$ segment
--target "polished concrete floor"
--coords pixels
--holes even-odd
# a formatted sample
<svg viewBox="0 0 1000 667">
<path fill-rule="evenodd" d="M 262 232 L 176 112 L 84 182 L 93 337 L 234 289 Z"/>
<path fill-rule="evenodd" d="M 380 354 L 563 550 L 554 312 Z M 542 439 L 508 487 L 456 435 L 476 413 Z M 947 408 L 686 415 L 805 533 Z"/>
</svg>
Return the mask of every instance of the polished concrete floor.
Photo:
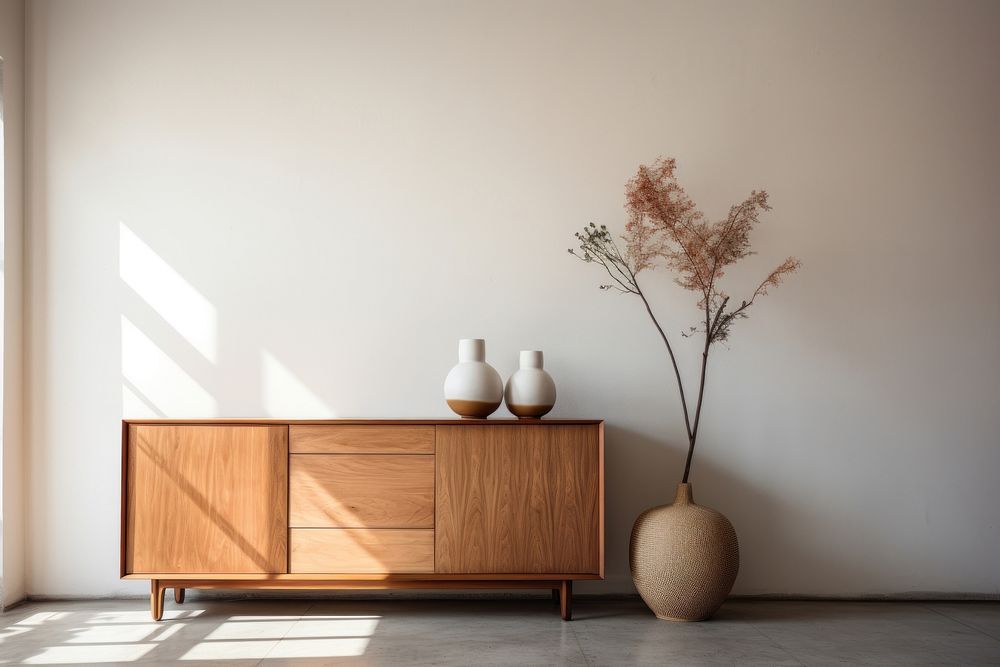
<svg viewBox="0 0 1000 667">
<path fill-rule="evenodd" d="M 151 622 L 146 603 L 135 600 L 26 603 L 0 617 L 0 664 L 29 664 L 330 665 L 992 665 L 1000 665 L 1000 603 L 832 602 L 730 601 L 712 622 L 674 623 L 656 620 L 638 600 L 578 599 L 573 622 L 561 622 L 549 600 L 231 600 L 191 598 L 180 606 L 168 601 L 164 622 Z"/>
</svg>

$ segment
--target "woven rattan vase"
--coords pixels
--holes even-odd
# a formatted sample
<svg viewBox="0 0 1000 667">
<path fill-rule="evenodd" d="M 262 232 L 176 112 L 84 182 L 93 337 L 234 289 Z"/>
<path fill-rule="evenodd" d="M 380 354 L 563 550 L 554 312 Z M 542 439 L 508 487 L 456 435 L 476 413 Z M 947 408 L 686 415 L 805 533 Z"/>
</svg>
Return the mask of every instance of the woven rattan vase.
<svg viewBox="0 0 1000 667">
<path fill-rule="evenodd" d="M 737 537 L 733 526 L 721 513 L 694 503 L 690 484 L 680 483 L 673 504 L 652 508 L 641 514 L 634 524 L 630 544 L 630 564 L 633 580 L 641 597 L 658 618 L 679 621 L 694 621 L 707 619 L 721 606 L 733 586 L 739 567 L 739 554 Z"/>
</svg>

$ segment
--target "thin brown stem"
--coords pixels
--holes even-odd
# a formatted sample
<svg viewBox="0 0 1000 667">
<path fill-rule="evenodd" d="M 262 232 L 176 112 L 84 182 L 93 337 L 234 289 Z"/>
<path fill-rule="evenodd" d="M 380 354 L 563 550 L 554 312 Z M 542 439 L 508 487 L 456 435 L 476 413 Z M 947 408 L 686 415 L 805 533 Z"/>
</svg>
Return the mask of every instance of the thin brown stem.
<svg viewBox="0 0 1000 667">
<path fill-rule="evenodd" d="M 635 293 L 633 289 L 620 280 L 611 270 L 606 261 L 599 257 L 593 261 L 601 264 L 608 274 L 619 286 L 618 288 L 624 293 Z"/>
<path fill-rule="evenodd" d="M 723 314 L 723 312 L 729 300 L 729 297 L 724 297 L 721 304 L 719 306 L 711 325 L 710 334 L 712 337 L 712 341 L 714 344 L 718 325 Z"/>
<path fill-rule="evenodd" d="M 629 276 L 624 273 L 618 265 L 615 259 L 607 251 L 596 248 L 591 248 L 589 258 L 583 257 L 575 252 L 571 253 L 580 260 L 585 262 L 596 263 L 602 266 L 610 277 L 618 286 L 612 285 L 611 286 L 623 293 L 636 293 L 633 287 L 630 283 Z M 612 271 L 613 266 L 626 282 L 621 279 Z"/>
<path fill-rule="evenodd" d="M 706 333 L 706 340 L 703 353 L 699 385 L 699 390 L 695 413 L 694 425 L 692 431 L 689 443 L 689 447 L 686 459 L 682 483 L 687 483 L 689 477 L 691 464 L 695 446 L 700 420 L 705 386 L 707 365 L 711 340 L 710 336 Z"/>
<path fill-rule="evenodd" d="M 694 443 L 683 384 L 676 359 L 672 348 L 666 335 L 654 314 L 646 297 L 636 281 L 636 287 L 649 316 L 660 335 L 666 347 L 671 360 L 679 391 L 686 430 L 690 443 Z"/>
<path fill-rule="evenodd" d="M 713 340 L 712 335 L 712 319 L 711 304 L 706 297 L 705 304 L 705 338 L 698 394 L 693 427 L 690 434 L 688 450 L 682 479 L 682 483 L 687 483 L 697 437 L 703 400 L 705 384 L 707 363 L 709 350 Z"/>
</svg>

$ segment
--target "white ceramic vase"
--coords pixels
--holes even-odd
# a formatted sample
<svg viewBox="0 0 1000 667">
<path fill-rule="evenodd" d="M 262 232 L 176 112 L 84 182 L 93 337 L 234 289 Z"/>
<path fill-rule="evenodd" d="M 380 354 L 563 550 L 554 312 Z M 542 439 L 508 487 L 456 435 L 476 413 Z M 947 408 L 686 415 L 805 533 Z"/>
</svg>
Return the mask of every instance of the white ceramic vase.
<svg viewBox="0 0 1000 667">
<path fill-rule="evenodd" d="M 498 408 L 503 399 L 503 382 L 497 371 L 485 361 L 485 339 L 461 339 L 459 343 L 459 362 L 447 375 L 444 386 L 445 399 L 452 410 L 464 418 L 486 418 Z"/>
<path fill-rule="evenodd" d="M 556 389 L 554 381 L 548 372 L 543 369 L 543 353 L 539 351 L 520 351 L 520 368 L 509 378 L 505 390 L 505 401 L 510 412 L 519 418 L 540 418 L 552 409 L 556 400 Z"/>
</svg>

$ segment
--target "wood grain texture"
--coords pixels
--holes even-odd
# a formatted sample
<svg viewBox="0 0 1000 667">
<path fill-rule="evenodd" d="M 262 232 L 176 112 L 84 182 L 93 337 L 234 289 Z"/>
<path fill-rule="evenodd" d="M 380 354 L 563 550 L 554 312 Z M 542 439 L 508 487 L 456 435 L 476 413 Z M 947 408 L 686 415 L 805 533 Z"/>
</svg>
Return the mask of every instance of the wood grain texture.
<svg viewBox="0 0 1000 667">
<path fill-rule="evenodd" d="M 289 519 L 291 527 L 390 528 L 434 528 L 434 455 L 304 454 L 291 454 L 289 468 Z"/>
<path fill-rule="evenodd" d="M 121 426 L 121 451 L 120 476 L 120 503 L 119 550 L 119 563 L 120 577 L 123 578 L 128 574 L 126 560 L 126 549 L 128 520 L 127 505 L 128 436 L 130 425 L 123 420 Z"/>
<path fill-rule="evenodd" d="M 571 620 L 572 616 L 572 600 L 573 596 L 572 581 L 562 581 L 560 591 L 560 612 L 561 618 L 565 621 Z"/>
<path fill-rule="evenodd" d="M 290 449 L 291 453 L 343 453 L 372 454 L 379 453 L 434 454 L 435 432 L 434 426 L 375 425 L 290 425 L 289 429 Z"/>
<path fill-rule="evenodd" d="M 598 539 L 599 547 L 599 568 L 598 573 L 602 580 L 605 576 L 605 569 L 606 557 L 605 553 L 606 535 L 606 505 L 605 501 L 606 495 L 605 460 L 605 425 L 602 420 L 597 426 L 598 432 L 599 462 L 600 475 L 599 478 L 599 535 Z"/>
<path fill-rule="evenodd" d="M 151 616 L 154 621 L 158 621 L 162 620 L 165 598 L 165 592 L 166 588 L 160 580 L 152 579 L 150 583 L 151 585 L 150 601 L 151 607 Z"/>
<path fill-rule="evenodd" d="M 275 573 L 287 571 L 287 428 L 280 426 L 176 426 L 132 424 L 129 429 L 126 457 L 127 467 L 125 553 L 127 573 Z"/>
<path fill-rule="evenodd" d="M 558 590 L 560 580 L 596 580 L 602 578 L 596 574 L 545 573 L 527 574 L 450 574 L 428 573 L 409 574 L 405 573 L 352 573 L 349 579 L 361 581 L 382 581 L 386 582 L 419 580 L 434 581 L 554 581 Z M 163 579 L 193 581 L 233 581 L 287 583 L 294 584 L 303 580 L 345 579 L 344 573 L 326 572 L 321 577 L 314 574 L 279 573 L 275 574 L 222 574 L 174 573 L 147 573 L 126 575 L 123 579 L 134 580 Z"/>
<path fill-rule="evenodd" d="M 436 573 L 601 573 L 601 445 L 598 425 L 518 426 L 456 426 L 437 427 L 436 465 Z"/>
<path fill-rule="evenodd" d="M 341 575 L 337 577 L 318 577 L 314 575 L 304 575 L 296 579 L 273 580 L 261 581 L 242 579 L 235 580 L 213 579 L 172 579 L 161 582 L 166 586 L 182 586 L 187 588 L 208 589 L 246 589 L 293 590 L 312 589 L 345 590 L 358 589 L 363 590 L 424 589 L 549 589 L 554 586 L 558 597 L 560 582 L 551 580 L 526 580 L 458 579 L 450 580 L 426 579 L 418 576 L 408 579 L 385 578 L 381 579 L 362 579 L 355 575 Z"/>
<path fill-rule="evenodd" d="M 173 587 L 176 602 L 184 601 L 185 588 L 285 589 L 526 588 L 555 589 L 564 618 L 572 614 L 572 581 L 604 578 L 604 428 L 601 420 L 455 420 L 225 420 L 123 420 L 121 573 L 125 579 L 152 579 L 151 610 L 155 618 L 162 617 L 165 588 Z M 434 516 L 434 528 L 288 529 L 290 488 L 287 474 L 291 459 L 357 459 L 359 477 L 334 467 L 333 481 L 316 485 L 312 492 L 354 495 L 352 484 L 365 500 L 346 504 L 373 513 L 372 523 L 397 512 L 398 500 L 373 511 L 370 487 L 382 488 L 384 477 L 375 477 L 375 467 L 360 464 L 385 458 L 436 462 L 435 429 L 453 432 L 455 464 L 436 471 L 430 487 L 443 487 L 442 480 L 450 479 L 452 490 L 435 488 L 434 502 L 453 496 L 452 522 L 470 530 L 434 536 L 440 521 Z M 215 468 L 239 467 L 232 459 L 246 456 L 239 446 L 219 446 L 211 436 L 220 430 L 270 429 L 282 432 L 283 453 L 254 468 L 282 475 L 284 485 L 242 517 L 260 522 L 243 531 L 240 523 L 212 505 L 221 497 L 219 508 L 245 507 L 246 487 L 268 487 L 267 483 L 247 482 L 253 475 L 229 473 L 225 485 L 216 480 Z M 156 442 L 148 452 L 137 447 L 131 431 L 153 427 L 179 429 L 171 449 Z M 159 500 L 142 500 L 149 487 L 169 482 L 178 487 L 172 494 L 196 499 L 194 511 L 175 511 L 159 492 Z M 144 502 L 155 510 L 163 536 L 149 538 L 135 522 Z M 331 430 L 305 434 L 307 452 L 289 457 L 289 428 Z M 435 549 L 447 550 L 450 543 L 461 556 L 442 568 L 435 571 Z M 218 563 L 234 546 L 251 565 L 229 569 Z M 389 494 L 414 492 L 409 480 L 390 473 Z M 156 569 L 135 570 L 136 546 L 156 560 Z M 268 538 L 259 534 L 278 534 L 281 549 L 267 566 Z M 209 508 L 210 530 L 202 530 L 196 517 L 200 507 Z M 589 502 L 594 484 L 587 470 L 596 470 L 596 510 Z M 458 498 L 463 487 L 475 491 L 469 498 Z M 324 453 L 330 443 L 344 453 Z M 291 573 L 292 561 L 306 570 Z M 596 467 L 590 450 L 596 438 Z M 586 526 L 592 525 L 597 536 L 592 540 Z M 194 449 L 176 448 L 180 440 Z M 221 543 L 222 557 L 212 553 Z M 267 522 L 278 512 L 280 520 Z"/>
<path fill-rule="evenodd" d="M 291 573 L 431 573 L 434 569 L 434 543 L 433 530 L 359 529 L 290 529 Z"/>
<path fill-rule="evenodd" d="M 222 419 L 131 419 L 123 420 L 123 424 L 146 425 L 303 425 L 307 426 L 328 425 L 344 426 L 353 425 L 384 426 L 391 425 L 406 426 L 425 425 L 489 425 L 496 426 L 509 425 L 516 426 L 528 424 L 551 425 L 598 425 L 603 420 L 587 419 L 562 419 L 546 417 L 542 419 L 501 418 L 477 419 L 455 418 L 429 419 L 341 419 L 315 420 L 258 418 Z"/>
</svg>

